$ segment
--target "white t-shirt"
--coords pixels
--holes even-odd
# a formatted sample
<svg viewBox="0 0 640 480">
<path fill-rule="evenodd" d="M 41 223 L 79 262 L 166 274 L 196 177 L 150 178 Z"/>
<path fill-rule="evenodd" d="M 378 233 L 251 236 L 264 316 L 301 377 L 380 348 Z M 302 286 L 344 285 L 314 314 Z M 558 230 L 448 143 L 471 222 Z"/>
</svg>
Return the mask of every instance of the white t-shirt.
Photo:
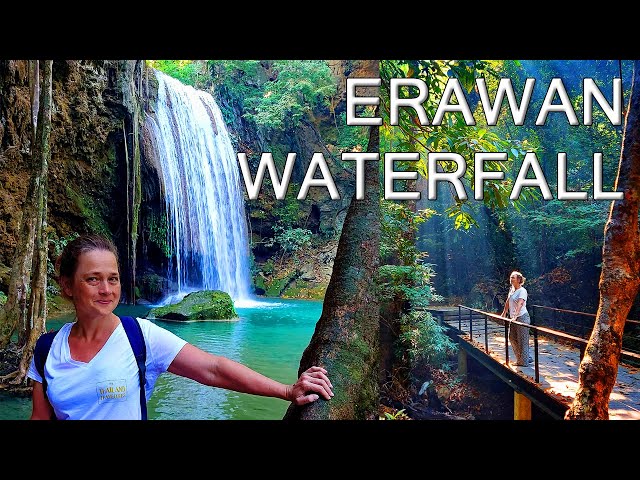
<svg viewBox="0 0 640 480">
<path fill-rule="evenodd" d="M 514 290 L 514 287 L 512 286 L 509 293 L 509 308 L 510 318 L 515 319 L 515 313 L 517 306 L 517 302 L 519 299 L 523 299 L 524 303 L 521 309 L 520 308 L 519 316 L 523 315 L 528 312 L 526 308 L 526 303 L 528 296 L 526 289 L 522 286 Z"/>
<path fill-rule="evenodd" d="M 55 336 L 45 364 L 44 371 L 47 381 L 47 396 L 58 419 L 92 419 L 96 420 L 119 419 L 141 419 L 139 379 L 139 372 L 133 350 L 121 322 L 116 328 L 98 353 L 88 362 L 77 361 L 71 357 L 68 339 L 73 322 L 64 325 Z M 144 336 L 146 347 L 146 380 L 145 391 L 147 402 L 151 396 L 158 376 L 167 370 L 172 361 L 187 342 L 169 331 L 145 319 L 138 319 Z M 38 374 L 33 358 L 26 376 L 42 384 L 42 377 Z"/>
</svg>

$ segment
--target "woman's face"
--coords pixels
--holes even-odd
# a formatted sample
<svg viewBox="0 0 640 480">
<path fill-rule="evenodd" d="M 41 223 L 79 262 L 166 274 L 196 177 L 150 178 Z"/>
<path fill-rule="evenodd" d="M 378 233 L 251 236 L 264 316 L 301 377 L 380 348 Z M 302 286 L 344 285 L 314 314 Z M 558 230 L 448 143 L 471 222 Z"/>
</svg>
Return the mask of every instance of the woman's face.
<svg viewBox="0 0 640 480">
<path fill-rule="evenodd" d="M 520 281 L 517 275 L 513 273 L 510 276 L 510 284 L 515 288 L 519 288 L 520 284 Z"/>
<path fill-rule="evenodd" d="M 121 289 L 119 273 L 116 257 L 112 252 L 105 250 L 94 250 L 83 253 L 79 256 L 75 275 L 70 279 L 65 277 L 61 278 L 62 287 L 64 292 L 73 301 L 78 317 L 99 317 L 111 314 L 118 304 L 121 296 Z"/>
</svg>

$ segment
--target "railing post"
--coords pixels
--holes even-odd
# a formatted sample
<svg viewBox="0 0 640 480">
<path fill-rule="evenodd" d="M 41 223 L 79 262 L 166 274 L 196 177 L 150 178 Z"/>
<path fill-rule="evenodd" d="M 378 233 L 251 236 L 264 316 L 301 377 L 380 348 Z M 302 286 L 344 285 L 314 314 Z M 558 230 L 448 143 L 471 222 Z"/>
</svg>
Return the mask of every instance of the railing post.
<svg viewBox="0 0 640 480">
<path fill-rule="evenodd" d="M 508 338 L 509 332 L 509 326 L 510 322 L 508 321 L 509 320 L 505 321 L 505 364 L 508 365 L 509 363 L 509 336 Z"/>
<path fill-rule="evenodd" d="M 461 376 L 466 376 L 467 374 L 467 366 L 468 368 L 467 359 L 467 353 L 464 349 L 459 347 L 458 352 L 458 375 Z"/>
<path fill-rule="evenodd" d="M 489 352 L 488 345 L 488 320 L 487 315 L 484 315 L 485 339 L 485 351 L 488 355 Z"/>
<path fill-rule="evenodd" d="M 531 400 L 521 393 L 514 390 L 514 420 L 531 420 Z"/>
<path fill-rule="evenodd" d="M 470 308 L 469 311 L 469 321 L 470 323 L 469 328 L 470 340 L 473 341 L 473 333 L 472 328 L 473 316 L 473 312 Z"/>
<path fill-rule="evenodd" d="M 459 325 L 459 331 L 462 331 L 461 316 L 461 305 L 458 305 L 458 309 L 459 309 L 458 313 Z"/>
<path fill-rule="evenodd" d="M 539 345 L 538 340 L 538 336 L 537 329 L 535 328 L 533 329 L 534 345 L 534 360 L 535 378 L 535 382 L 539 384 L 539 359 L 538 354 L 539 356 L 538 349 Z M 531 325 L 535 325 L 533 317 L 531 319 Z"/>
</svg>

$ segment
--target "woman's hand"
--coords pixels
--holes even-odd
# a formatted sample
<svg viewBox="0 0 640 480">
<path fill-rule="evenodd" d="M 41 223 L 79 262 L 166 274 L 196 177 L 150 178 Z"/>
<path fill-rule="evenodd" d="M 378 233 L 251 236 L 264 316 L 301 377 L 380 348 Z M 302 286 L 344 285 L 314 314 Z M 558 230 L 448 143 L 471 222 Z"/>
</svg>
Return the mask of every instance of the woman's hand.
<svg viewBox="0 0 640 480">
<path fill-rule="evenodd" d="M 302 405 L 313 402 L 319 399 L 320 395 L 327 400 L 334 396 L 332 389 L 333 387 L 327 375 L 327 371 L 322 367 L 312 366 L 300 375 L 299 379 L 290 387 L 288 398 L 296 405 Z"/>
</svg>

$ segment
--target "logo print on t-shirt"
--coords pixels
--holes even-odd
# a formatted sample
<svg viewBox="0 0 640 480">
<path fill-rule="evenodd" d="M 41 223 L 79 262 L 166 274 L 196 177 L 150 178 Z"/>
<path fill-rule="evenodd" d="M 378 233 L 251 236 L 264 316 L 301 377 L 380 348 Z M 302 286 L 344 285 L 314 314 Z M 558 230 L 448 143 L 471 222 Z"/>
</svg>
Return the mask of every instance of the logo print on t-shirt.
<svg viewBox="0 0 640 480">
<path fill-rule="evenodd" d="M 98 383 L 96 389 L 99 403 L 115 401 L 122 401 L 126 400 L 127 389 L 126 380 L 124 379 L 118 379 L 116 380 L 110 380 Z"/>
</svg>

